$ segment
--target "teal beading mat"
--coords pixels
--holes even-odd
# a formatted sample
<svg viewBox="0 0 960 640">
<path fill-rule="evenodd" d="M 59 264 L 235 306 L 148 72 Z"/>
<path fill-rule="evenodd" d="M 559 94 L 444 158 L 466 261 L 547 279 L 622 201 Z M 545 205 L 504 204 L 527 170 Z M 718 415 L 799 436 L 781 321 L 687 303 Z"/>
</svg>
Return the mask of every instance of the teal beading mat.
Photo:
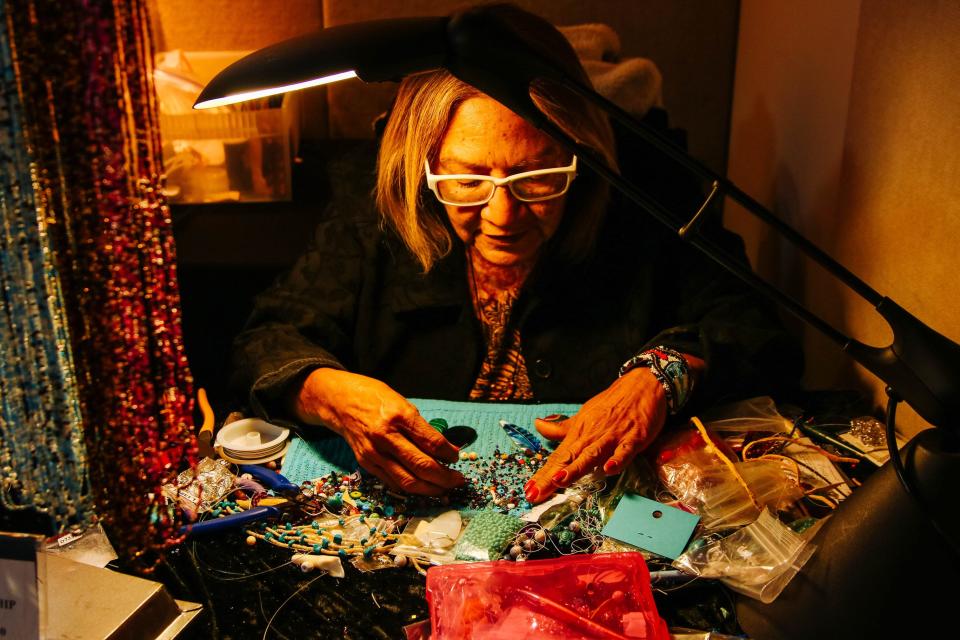
<svg viewBox="0 0 960 640">
<path fill-rule="evenodd" d="M 450 427 L 461 425 L 472 426 L 478 433 L 477 441 L 463 450 L 474 451 L 481 456 L 489 456 L 498 448 L 502 451 L 513 451 L 515 446 L 500 426 L 500 419 L 520 426 L 535 434 L 534 418 L 557 414 L 574 415 L 580 408 L 580 404 L 553 403 L 549 404 L 531 404 L 447 401 L 428 399 L 410 399 L 426 420 L 444 418 Z M 333 471 L 346 475 L 357 470 L 357 464 L 352 452 L 345 440 L 336 436 L 312 440 L 294 439 L 285 457 L 281 473 L 292 482 L 297 484 L 323 476 Z"/>
</svg>

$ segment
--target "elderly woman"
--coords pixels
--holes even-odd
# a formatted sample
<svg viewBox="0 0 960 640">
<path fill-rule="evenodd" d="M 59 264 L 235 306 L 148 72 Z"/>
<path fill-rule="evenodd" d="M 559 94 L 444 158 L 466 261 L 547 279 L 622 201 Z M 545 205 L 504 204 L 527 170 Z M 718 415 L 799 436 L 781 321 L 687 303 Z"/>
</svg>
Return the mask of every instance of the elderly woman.
<svg viewBox="0 0 960 640">
<path fill-rule="evenodd" d="M 581 410 L 570 419 L 541 419 L 534 425 L 546 438 L 563 441 L 525 488 L 527 499 L 536 503 L 595 468 L 616 475 L 659 434 L 669 414 L 678 414 L 694 395 L 716 396 L 754 387 L 757 380 L 791 371 L 794 353 L 770 309 L 756 301 L 737 281 L 677 240 L 632 205 L 612 199 L 604 182 L 553 140 L 496 101 L 441 70 L 407 77 L 402 83 L 383 136 L 378 158 L 375 215 L 344 211 L 319 225 L 313 247 L 274 287 L 260 296 L 247 328 L 237 339 L 235 352 L 242 385 L 259 413 L 327 427 L 347 440 L 361 466 L 394 489 L 435 496 L 465 481 L 442 463 L 457 460 L 457 450 L 420 416 L 406 397 L 488 400 L 584 402 Z M 557 125 L 616 168 L 613 132 L 604 115 L 574 96 L 539 86 L 533 98 Z M 571 75 L 590 83 L 575 54 L 562 36 L 552 28 L 538 35 Z M 742 253 L 736 237 L 726 237 L 734 252 Z"/>
</svg>

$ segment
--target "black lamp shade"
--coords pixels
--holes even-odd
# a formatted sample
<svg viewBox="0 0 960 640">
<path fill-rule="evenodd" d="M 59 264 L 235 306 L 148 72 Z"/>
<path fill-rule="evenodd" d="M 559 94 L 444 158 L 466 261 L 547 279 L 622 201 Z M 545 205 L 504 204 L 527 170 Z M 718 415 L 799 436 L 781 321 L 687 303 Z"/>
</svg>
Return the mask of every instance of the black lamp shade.
<svg viewBox="0 0 960 640">
<path fill-rule="evenodd" d="M 320 79 L 333 76 L 331 80 L 342 79 L 347 72 L 353 72 L 362 80 L 369 82 L 399 80 L 407 74 L 443 66 L 447 46 L 446 27 L 449 20 L 446 16 L 381 20 L 342 25 L 287 40 L 254 52 L 226 67 L 210 81 L 197 98 L 193 108 L 206 108 L 289 91 L 293 88 L 305 88 L 304 83 L 321 84 Z"/>
</svg>

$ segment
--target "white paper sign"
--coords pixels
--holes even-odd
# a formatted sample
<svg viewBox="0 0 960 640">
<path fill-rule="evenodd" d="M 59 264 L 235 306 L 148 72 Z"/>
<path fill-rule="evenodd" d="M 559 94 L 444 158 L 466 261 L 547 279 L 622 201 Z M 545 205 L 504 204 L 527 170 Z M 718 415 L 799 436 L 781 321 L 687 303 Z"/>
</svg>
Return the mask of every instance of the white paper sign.
<svg viewBox="0 0 960 640">
<path fill-rule="evenodd" d="M 37 571 L 35 550 L 31 560 L 29 542 L 21 540 L 12 541 L 0 535 L 0 640 L 17 639 L 32 639 L 40 637 L 40 623 Z"/>
</svg>

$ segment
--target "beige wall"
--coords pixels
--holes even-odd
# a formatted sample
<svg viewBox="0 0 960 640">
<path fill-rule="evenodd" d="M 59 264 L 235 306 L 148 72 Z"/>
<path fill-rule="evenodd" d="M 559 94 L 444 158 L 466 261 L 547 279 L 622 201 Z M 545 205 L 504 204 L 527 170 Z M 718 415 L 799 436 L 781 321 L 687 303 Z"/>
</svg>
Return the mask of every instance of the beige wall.
<svg viewBox="0 0 960 640">
<path fill-rule="evenodd" d="M 742 1 L 728 168 L 732 179 L 828 251 L 869 284 L 953 340 L 960 340 L 960 314 L 953 304 L 960 234 L 960 60 L 960 6 L 956 2 L 876 0 L 814 0 L 802 3 L 774 3 L 763 0 Z M 806 304 L 850 336 L 875 345 L 887 345 L 890 331 L 871 308 L 820 270 L 805 263 L 735 207 L 728 207 L 728 225 L 745 235 L 755 267 L 801 297 Z M 810 387 L 868 387 L 882 403 L 882 385 L 812 331 L 806 332 Z M 910 433 L 926 424 L 906 408 L 900 415 L 900 428 Z"/>
</svg>

